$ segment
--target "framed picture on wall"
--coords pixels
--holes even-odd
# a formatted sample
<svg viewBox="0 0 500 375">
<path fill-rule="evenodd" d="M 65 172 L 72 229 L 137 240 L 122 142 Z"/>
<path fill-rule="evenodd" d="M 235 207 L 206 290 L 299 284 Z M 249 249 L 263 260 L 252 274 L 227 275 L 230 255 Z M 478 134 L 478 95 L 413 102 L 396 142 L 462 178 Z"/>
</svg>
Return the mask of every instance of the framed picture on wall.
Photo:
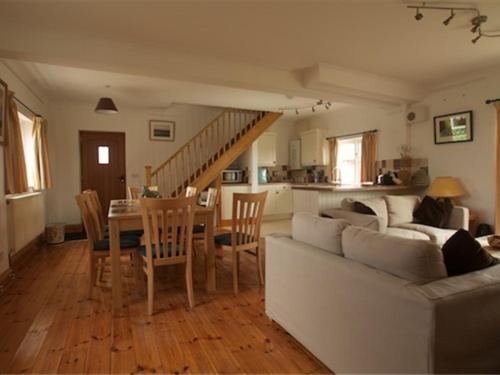
<svg viewBox="0 0 500 375">
<path fill-rule="evenodd" d="M 8 91 L 7 84 L 0 79 L 0 144 L 5 144 L 5 129 L 7 124 L 8 112 Z"/>
<path fill-rule="evenodd" d="M 171 121 L 161 120 L 150 120 L 149 123 L 150 141 L 175 141 L 175 122 Z"/>
<path fill-rule="evenodd" d="M 437 144 L 455 143 L 464 142 L 469 142 L 473 140 L 473 115 L 472 111 L 465 111 L 456 113 L 438 116 L 434 117 L 434 143 Z"/>
</svg>

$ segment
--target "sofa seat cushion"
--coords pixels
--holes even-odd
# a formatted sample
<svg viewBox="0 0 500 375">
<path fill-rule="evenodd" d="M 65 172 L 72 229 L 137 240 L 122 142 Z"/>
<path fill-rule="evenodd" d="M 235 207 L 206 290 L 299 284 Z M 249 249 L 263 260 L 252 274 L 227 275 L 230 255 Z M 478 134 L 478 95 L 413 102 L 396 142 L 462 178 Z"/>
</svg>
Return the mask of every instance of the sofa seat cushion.
<svg viewBox="0 0 500 375">
<path fill-rule="evenodd" d="M 430 241 L 430 237 L 427 234 L 413 230 L 400 228 L 396 227 L 388 227 L 386 231 L 386 234 L 393 236 L 410 239 L 414 239 L 425 240 Z"/>
<path fill-rule="evenodd" d="M 138 237 L 134 236 L 121 236 L 120 239 L 120 248 L 123 249 L 137 248 L 140 244 L 140 240 Z M 110 242 L 109 238 L 105 238 L 105 239 L 95 241 L 94 246 L 94 250 L 97 251 L 109 251 L 110 249 Z"/>
<path fill-rule="evenodd" d="M 413 213 L 420 203 L 420 197 L 413 195 L 385 195 L 384 198 L 387 205 L 388 217 L 388 226 L 394 226 L 398 224 L 407 223 L 411 223 L 413 220 Z"/>
<path fill-rule="evenodd" d="M 321 217 L 310 213 L 302 212 L 294 214 L 292 221 L 292 237 L 295 241 L 299 241 L 338 255 L 343 255 L 341 243 L 341 234 L 344 229 L 350 225 L 348 221 L 341 219 L 333 219 Z"/>
<path fill-rule="evenodd" d="M 443 255 L 439 247 L 431 241 L 407 239 L 380 233 L 362 228 L 350 226 L 345 229 L 342 233 L 342 246 L 345 257 L 391 274 L 406 280 L 420 283 L 424 283 L 447 277 L 447 272 L 443 259 Z"/>
<path fill-rule="evenodd" d="M 416 223 L 401 223 L 403 224 L 398 224 L 393 227 L 397 228 L 406 229 L 415 231 L 426 234 L 430 240 L 440 246 L 444 245 L 444 243 L 457 231 L 454 229 L 450 229 L 438 228 Z"/>
</svg>

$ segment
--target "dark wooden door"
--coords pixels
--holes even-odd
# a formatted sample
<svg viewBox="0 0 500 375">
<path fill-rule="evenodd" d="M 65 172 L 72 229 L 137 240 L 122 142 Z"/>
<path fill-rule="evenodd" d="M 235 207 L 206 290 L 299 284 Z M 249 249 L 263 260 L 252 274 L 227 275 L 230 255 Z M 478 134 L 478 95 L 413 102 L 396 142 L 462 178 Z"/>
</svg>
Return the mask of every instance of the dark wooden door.
<svg viewBox="0 0 500 375">
<path fill-rule="evenodd" d="M 81 176 L 81 190 L 92 189 L 97 191 L 104 211 L 106 214 L 109 207 L 110 200 L 115 199 L 124 199 L 126 196 L 126 179 L 125 156 L 125 133 L 109 132 L 80 131 Z"/>
</svg>

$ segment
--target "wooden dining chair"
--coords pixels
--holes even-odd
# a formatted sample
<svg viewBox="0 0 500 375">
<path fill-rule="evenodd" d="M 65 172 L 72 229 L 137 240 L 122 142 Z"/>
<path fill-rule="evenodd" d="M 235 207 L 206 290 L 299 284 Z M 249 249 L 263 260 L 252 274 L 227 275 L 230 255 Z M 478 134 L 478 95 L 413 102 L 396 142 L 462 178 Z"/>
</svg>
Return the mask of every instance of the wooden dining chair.
<svg viewBox="0 0 500 375">
<path fill-rule="evenodd" d="M 192 247 L 193 227 L 196 204 L 196 196 L 165 199 L 159 199 L 145 198 L 140 200 L 143 225 L 145 234 L 144 245 L 139 248 L 145 265 L 143 269 L 147 277 L 148 313 L 152 316 L 154 307 L 154 271 L 155 267 L 177 264 L 185 264 L 185 277 L 189 306 L 191 309 L 194 305 L 192 270 Z"/>
<path fill-rule="evenodd" d="M 264 285 L 264 280 L 262 268 L 262 260 L 260 242 L 260 232 L 263 213 L 267 192 L 253 194 L 233 193 L 233 202 L 231 232 L 222 234 L 215 236 L 215 243 L 224 250 L 230 250 L 232 254 L 233 289 L 235 294 L 238 294 L 238 280 L 240 252 L 245 251 L 255 250 L 258 276 L 260 285 Z"/>
<path fill-rule="evenodd" d="M 197 188 L 195 187 L 189 186 L 186 188 L 185 197 L 189 197 L 196 196 L 197 192 Z"/>
<path fill-rule="evenodd" d="M 142 190 L 140 187 L 136 187 L 128 186 L 127 189 L 127 195 L 128 199 L 139 199 L 141 196 Z"/>
<path fill-rule="evenodd" d="M 82 193 L 74 197 L 79 208 L 84 227 L 87 234 L 87 238 L 89 255 L 89 296 L 91 296 L 93 287 L 96 283 L 98 270 L 103 268 L 105 259 L 110 256 L 110 246 L 109 239 L 102 238 L 102 233 L 98 231 L 100 225 L 95 216 L 92 199 L 90 194 L 86 193 Z M 138 248 L 140 244 L 139 238 L 131 236 L 125 236 L 120 238 L 120 245 L 123 255 L 128 255 L 135 260 L 134 265 L 139 268 L 138 255 Z"/>
</svg>

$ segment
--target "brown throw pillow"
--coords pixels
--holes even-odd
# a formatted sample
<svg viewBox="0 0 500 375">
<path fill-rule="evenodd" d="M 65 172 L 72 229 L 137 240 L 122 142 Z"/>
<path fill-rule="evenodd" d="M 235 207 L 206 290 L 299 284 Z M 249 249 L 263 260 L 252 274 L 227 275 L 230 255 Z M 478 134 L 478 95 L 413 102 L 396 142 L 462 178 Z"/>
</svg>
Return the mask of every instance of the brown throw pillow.
<svg viewBox="0 0 500 375">
<path fill-rule="evenodd" d="M 425 196 L 420 204 L 413 214 L 414 217 L 418 223 L 426 225 L 440 228 L 444 228 L 448 222 L 450 217 L 453 206 L 444 202 L 436 200 L 428 196 Z"/>
<path fill-rule="evenodd" d="M 449 276 L 455 276 L 482 269 L 492 266 L 498 263 L 498 259 L 494 257 L 481 247 L 480 243 L 473 238 L 467 230 L 460 229 L 443 245 L 442 250 L 447 271 Z"/>
<path fill-rule="evenodd" d="M 358 201 L 355 201 L 353 204 L 353 208 L 354 212 L 355 212 L 368 215 L 376 215 L 376 213 L 369 207 L 362 203 Z"/>
</svg>

